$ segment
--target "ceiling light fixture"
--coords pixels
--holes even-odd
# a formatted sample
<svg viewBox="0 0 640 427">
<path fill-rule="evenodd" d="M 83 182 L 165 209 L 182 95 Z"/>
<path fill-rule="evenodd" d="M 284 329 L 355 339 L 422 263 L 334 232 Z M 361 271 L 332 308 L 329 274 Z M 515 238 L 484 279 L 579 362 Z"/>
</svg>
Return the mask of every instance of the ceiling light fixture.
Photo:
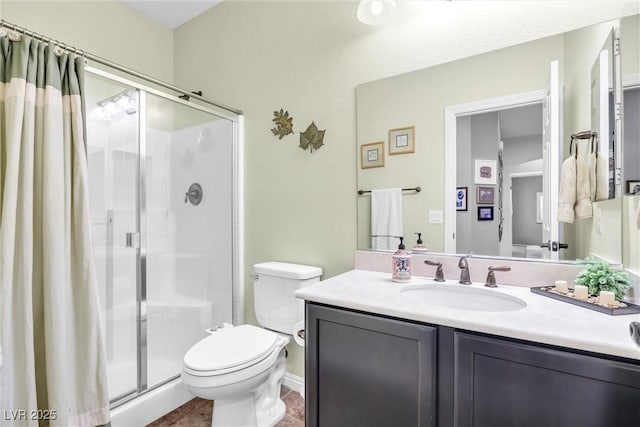
<svg viewBox="0 0 640 427">
<path fill-rule="evenodd" d="M 98 102 L 96 106 L 91 110 L 90 115 L 93 118 L 101 120 L 110 120 L 112 116 L 122 113 L 129 115 L 133 114 L 137 112 L 137 93 L 134 91 L 128 91 L 124 91 Z"/>
<path fill-rule="evenodd" d="M 369 25 L 383 25 L 389 23 L 395 16 L 397 9 L 397 2 L 394 0 L 361 0 L 358 5 L 357 16 L 358 20 L 363 23 Z"/>
</svg>

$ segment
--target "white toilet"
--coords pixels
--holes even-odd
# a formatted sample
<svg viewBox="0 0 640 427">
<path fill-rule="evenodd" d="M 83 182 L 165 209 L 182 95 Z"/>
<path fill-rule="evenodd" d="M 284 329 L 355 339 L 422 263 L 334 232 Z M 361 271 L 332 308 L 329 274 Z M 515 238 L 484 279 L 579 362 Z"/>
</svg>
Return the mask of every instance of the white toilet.
<svg viewBox="0 0 640 427">
<path fill-rule="evenodd" d="M 190 392 L 204 399 L 215 400 L 212 423 L 213 427 L 241 426 L 272 427 L 285 416 L 285 406 L 280 397 L 280 389 L 286 369 L 286 346 L 289 342 L 295 325 L 304 320 L 304 303 L 293 295 L 295 290 L 319 281 L 323 271 L 317 267 L 277 262 L 268 262 L 254 265 L 254 304 L 258 323 L 266 329 L 250 325 L 236 326 L 225 324 L 194 345 L 183 358 L 182 381 Z"/>
</svg>

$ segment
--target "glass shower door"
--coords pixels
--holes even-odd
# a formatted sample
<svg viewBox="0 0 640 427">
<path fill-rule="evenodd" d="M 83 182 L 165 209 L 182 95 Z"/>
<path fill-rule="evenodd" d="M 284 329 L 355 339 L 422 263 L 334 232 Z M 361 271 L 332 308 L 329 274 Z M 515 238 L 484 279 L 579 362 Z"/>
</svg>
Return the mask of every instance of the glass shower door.
<svg viewBox="0 0 640 427">
<path fill-rule="evenodd" d="M 107 373 L 109 381 L 109 396 L 112 401 L 136 392 L 138 388 L 137 344 L 138 340 L 137 303 L 138 255 L 135 247 L 139 229 L 138 216 L 138 175 L 139 161 L 137 93 L 136 89 L 113 81 L 88 74 L 85 81 L 87 96 L 87 136 L 90 200 L 90 209 L 95 260 L 98 276 L 104 338 L 107 355 Z"/>
<path fill-rule="evenodd" d="M 179 377 L 185 352 L 205 334 L 204 329 L 233 320 L 233 202 L 234 122 L 200 106 L 94 69 L 86 76 L 87 110 L 87 141 L 89 157 L 90 205 L 107 355 L 107 370 L 110 400 L 115 406 Z"/>
</svg>

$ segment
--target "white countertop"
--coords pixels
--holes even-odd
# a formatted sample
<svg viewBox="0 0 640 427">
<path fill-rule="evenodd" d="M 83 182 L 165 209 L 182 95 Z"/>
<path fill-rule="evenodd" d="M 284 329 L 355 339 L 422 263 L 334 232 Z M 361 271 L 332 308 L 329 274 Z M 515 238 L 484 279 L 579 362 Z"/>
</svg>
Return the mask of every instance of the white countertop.
<svg viewBox="0 0 640 427">
<path fill-rule="evenodd" d="M 407 286 L 435 284 L 429 277 L 412 277 L 411 283 L 396 283 L 391 280 L 390 274 L 363 270 L 353 270 L 301 289 L 295 292 L 296 297 L 310 301 L 405 319 L 543 343 L 640 360 L 640 347 L 636 345 L 629 335 L 629 324 L 633 321 L 640 321 L 640 314 L 612 316 L 532 293 L 529 288 L 501 285 L 497 288 L 491 289 L 475 283 L 464 288 L 474 288 L 511 295 L 521 299 L 528 305 L 524 308 L 516 311 L 497 312 L 462 310 L 429 304 L 427 299 L 399 291 Z M 453 286 L 463 286 L 454 281 L 448 280 L 444 283 Z"/>
</svg>

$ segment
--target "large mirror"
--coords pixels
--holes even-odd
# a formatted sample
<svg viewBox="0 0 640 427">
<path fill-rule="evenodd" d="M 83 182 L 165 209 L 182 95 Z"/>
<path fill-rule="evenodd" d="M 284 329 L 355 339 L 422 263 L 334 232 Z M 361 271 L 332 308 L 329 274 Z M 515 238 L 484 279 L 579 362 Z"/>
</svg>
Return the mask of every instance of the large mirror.
<svg viewBox="0 0 640 427">
<path fill-rule="evenodd" d="M 480 255 L 573 260 L 593 255 L 621 264 L 634 246 L 632 233 L 622 233 L 630 219 L 622 216 L 627 210 L 628 184 L 639 178 L 638 93 L 640 70 L 638 29 L 640 18 L 635 15 L 362 85 L 357 88 L 358 189 L 365 192 L 358 196 L 358 248 L 375 248 L 377 232 L 376 208 L 372 209 L 372 190 L 401 187 L 402 233 L 409 249 L 416 243 L 414 233 L 421 233 L 424 244 L 431 252 L 462 253 L 472 252 Z M 578 153 L 590 165 L 601 161 L 599 177 L 590 177 L 594 183 L 600 177 L 604 183 L 595 203 L 572 212 L 574 218 L 558 217 L 558 206 L 568 195 L 559 188 L 565 161 Z M 615 108 L 615 81 L 622 91 L 616 95 L 626 103 L 625 108 Z M 637 115 L 631 121 L 616 116 L 616 111 Z M 620 56 L 616 57 L 616 38 L 620 39 Z M 594 80 L 605 82 L 604 89 L 597 89 Z M 379 236 L 398 235 L 392 230 Z M 564 171 L 563 183 L 570 174 Z"/>
</svg>

